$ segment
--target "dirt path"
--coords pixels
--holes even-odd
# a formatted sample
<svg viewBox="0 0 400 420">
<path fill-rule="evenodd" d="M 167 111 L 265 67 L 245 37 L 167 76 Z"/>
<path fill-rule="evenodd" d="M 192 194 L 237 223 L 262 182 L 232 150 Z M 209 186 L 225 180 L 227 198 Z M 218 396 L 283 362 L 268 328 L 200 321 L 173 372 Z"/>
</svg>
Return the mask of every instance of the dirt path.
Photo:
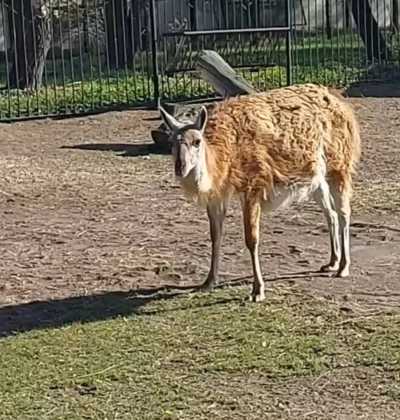
<svg viewBox="0 0 400 420">
<path fill-rule="evenodd" d="M 132 111 L 69 120 L 27 122 L 1 126 L 0 155 L 0 306 L 19 305 L 38 300 L 42 301 L 116 291 L 125 291 L 169 285 L 197 285 L 205 278 L 209 261 L 208 225 L 205 213 L 184 200 L 173 179 L 169 157 L 152 153 L 149 137 L 149 129 L 158 125 L 152 112 Z M 321 213 L 312 203 L 264 219 L 261 263 L 270 287 L 283 283 L 296 283 L 325 296 L 330 296 L 353 307 L 393 310 L 400 304 L 400 226 L 399 219 L 400 197 L 400 147 L 399 132 L 400 98 L 352 99 L 361 121 L 363 140 L 363 159 L 355 197 L 352 235 L 353 269 L 351 278 L 339 280 L 311 274 L 328 258 L 328 233 Z M 251 267 L 243 241 L 240 214 L 236 204 L 229 213 L 225 239 L 222 269 L 224 282 L 250 280 Z M 10 312 L 3 311 L 3 317 L 11 317 Z"/>
</svg>

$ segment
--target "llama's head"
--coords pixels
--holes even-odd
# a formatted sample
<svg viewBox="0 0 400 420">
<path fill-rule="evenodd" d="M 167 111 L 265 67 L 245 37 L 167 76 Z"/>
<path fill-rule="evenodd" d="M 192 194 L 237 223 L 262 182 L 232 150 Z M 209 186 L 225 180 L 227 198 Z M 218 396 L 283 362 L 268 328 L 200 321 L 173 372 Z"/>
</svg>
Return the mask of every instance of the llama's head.
<svg viewBox="0 0 400 420">
<path fill-rule="evenodd" d="M 163 108 L 159 104 L 159 111 L 164 122 L 170 131 L 169 139 L 172 144 L 172 152 L 175 170 L 175 175 L 180 178 L 185 178 L 193 171 L 197 172 L 201 170 L 204 154 L 204 131 L 207 121 L 207 111 L 205 107 L 202 107 L 194 122 L 190 121 L 179 121 L 171 115 Z"/>
</svg>

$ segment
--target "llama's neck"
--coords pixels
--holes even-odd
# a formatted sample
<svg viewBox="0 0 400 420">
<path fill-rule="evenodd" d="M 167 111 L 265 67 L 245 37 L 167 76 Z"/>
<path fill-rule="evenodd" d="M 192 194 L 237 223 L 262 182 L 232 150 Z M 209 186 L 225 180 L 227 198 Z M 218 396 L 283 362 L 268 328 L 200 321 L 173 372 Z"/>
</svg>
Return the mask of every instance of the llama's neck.
<svg viewBox="0 0 400 420">
<path fill-rule="evenodd" d="M 197 186 L 200 194 L 209 193 L 213 188 L 212 165 L 213 159 L 212 152 L 209 147 L 205 141 L 203 141 L 200 148 L 199 155 L 199 161 L 195 168 L 195 177 Z"/>
</svg>

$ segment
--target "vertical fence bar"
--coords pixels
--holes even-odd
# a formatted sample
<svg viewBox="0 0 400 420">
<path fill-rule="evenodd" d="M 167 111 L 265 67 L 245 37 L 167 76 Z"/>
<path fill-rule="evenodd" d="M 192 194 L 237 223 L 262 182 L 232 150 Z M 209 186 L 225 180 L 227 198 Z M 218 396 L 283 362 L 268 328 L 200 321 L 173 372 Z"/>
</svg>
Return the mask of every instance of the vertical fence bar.
<svg viewBox="0 0 400 420">
<path fill-rule="evenodd" d="M 129 103 L 128 84 L 128 69 L 127 65 L 128 57 L 128 47 L 129 43 L 127 41 L 126 28 L 126 24 L 127 22 L 125 21 L 128 13 L 126 2 L 122 2 L 121 4 L 121 8 L 122 32 L 122 43 L 124 67 L 125 97 L 127 105 Z"/>
<path fill-rule="evenodd" d="M 5 66 L 6 78 L 7 100 L 7 108 L 6 119 L 11 119 L 11 104 L 10 83 L 10 66 L 8 54 L 8 50 L 10 39 L 10 34 L 6 35 L 6 17 L 7 9 L 5 6 L 4 0 L 1 0 L 2 14 L 2 22 L 3 32 L 5 51 Z M 10 4 L 7 5 L 10 7 Z M 10 22 L 7 23 L 10 25 Z"/>
<path fill-rule="evenodd" d="M 86 31 L 84 31 L 85 43 L 84 47 L 85 49 L 84 53 L 87 55 L 89 68 L 90 80 L 90 101 L 91 105 L 90 106 L 93 111 L 94 108 L 94 95 L 93 80 L 94 82 L 93 66 L 91 54 L 91 44 L 90 40 L 91 36 L 91 30 L 89 17 L 89 13 L 88 0 L 84 0 L 84 19 Z"/>
<path fill-rule="evenodd" d="M 11 87 L 16 89 L 17 104 L 16 105 L 16 117 L 20 117 L 20 95 L 19 76 L 20 78 L 19 71 L 19 61 L 17 51 L 17 37 L 16 32 L 15 5 L 14 0 L 11 0 L 10 7 L 11 7 L 12 25 L 13 52 L 13 61 L 12 68 L 14 72 L 14 80 L 11 81 L 16 85 Z"/>
<path fill-rule="evenodd" d="M 150 0 L 150 15 L 151 37 L 152 63 L 154 91 L 154 100 L 156 105 L 160 96 L 159 82 L 158 59 L 158 40 L 156 14 L 156 3 L 155 5 L 156 0 Z"/>
<path fill-rule="evenodd" d="M 81 104 L 82 109 L 87 106 L 86 105 L 85 96 L 85 92 L 84 79 L 85 81 L 84 72 L 84 68 L 83 55 L 82 44 L 81 23 L 80 4 L 76 4 L 75 6 L 76 10 L 76 24 L 78 39 L 79 59 L 80 63 L 79 67 L 80 73 L 81 103 L 80 106 Z M 83 31 L 83 36 L 85 36 L 85 34 Z"/>
<path fill-rule="evenodd" d="M 118 37 L 117 28 L 116 15 L 118 6 L 123 2 L 115 0 L 111 0 L 111 7 L 112 13 L 111 11 L 112 18 L 111 27 L 113 39 L 113 55 L 112 57 L 113 61 L 111 62 L 112 66 L 111 71 L 112 69 L 112 77 L 113 83 L 115 78 L 116 90 L 115 88 L 116 94 L 116 100 L 118 104 L 120 101 L 120 85 L 119 76 L 120 56 L 119 58 L 120 47 Z M 111 99 L 111 103 L 115 103 L 113 96 Z"/>
<path fill-rule="evenodd" d="M 322 49 L 321 47 L 322 62 L 324 82 L 326 85 L 327 81 L 327 70 L 326 49 L 326 42 L 325 38 L 329 38 L 331 35 L 331 22 L 330 15 L 328 7 L 329 7 L 330 3 L 326 4 L 325 0 L 323 0 L 321 8 L 322 10 L 322 22 L 321 37 L 321 41 Z M 318 43 L 319 46 L 319 40 Z"/>
<path fill-rule="evenodd" d="M 19 9 L 21 14 L 21 22 L 20 20 L 23 42 L 23 55 L 22 59 L 24 66 L 23 70 L 25 75 L 22 75 L 22 79 L 23 87 L 30 88 L 34 86 L 29 86 L 30 82 L 30 76 L 28 73 L 28 66 L 27 45 L 26 45 L 28 38 L 25 30 L 27 25 L 25 24 L 30 21 L 30 17 L 25 15 L 26 12 L 30 13 L 25 6 L 24 2 L 21 0 L 20 1 Z M 26 104 L 26 112 L 28 116 L 30 115 L 29 96 L 25 95 L 23 97 Z M 32 42 L 35 38 L 35 26 L 32 32 Z M 35 21 L 36 17 L 33 13 L 31 17 L 33 23 Z M 32 85 L 33 83 L 33 75 L 32 73 Z M 18 50 L 16 53 L 18 54 Z"/>
<path fill-rule="evenodd" d="M 336 81 L 339 85 L 342 77 L 342 72 L 344 67 L 342 67 L 341 54 L 341 37 L 339 29 L 339 14 L 338 1 L 340 0 L 335 0 L 335 19 L 336 29 L 335 34 L 336 32 L 337 54 L 336 53 L 337 60 L 337 65 L 336 63 L 337 70 L 337 74 Z"/>
<path fill-rule="evenodd" d="M 59 19 L 58 28 L 58 33 L 60 41 L 60 49 L 61 71 L 61 77 L 63 94 L 64 108 L 64 112 L 68 111 L 67 110 L 66 84 L 66 73 L 65 66 L 64 45 L 64 32 L 63 23 L 62 19 Z M 57 6 L 60 11 L 60 0 L 58 0 L 57 5 Z"/>
<path fill-rule="evenodd" d="M 342 57 L 344 65 L 345 70 L 344 71 L 344 83 L 346 86 L 348 78 L 347 72 L 348 74 L 347 50 L 348 47 L 347 42 L 347 14 L 345 0 L 342 0 L 342 12 L 343 16 L 342 21 L 343 41 L 344 48 L 343 49 L 343 57 Z"/>
<path fill-rule="evenodd" d="M 44 46 L 46 36 L 48 36 L 48 22 L 46 18 L 42 15 L 41 15 L 39 24 L 37 25 L 41 27 L 36 29 L 41 32 L 43 39 L 41 42 L 41 55 L 40 59 L 43 60 L 43 71 L 44 85 L 45 95 L 46 111 L 47 115 L 50 115 L 50 106 L 48 86 L 49 86 L 48 79 L 48 72 L 46 62 L 48 50 L 45 51 L 47 47 Z M 44 9 L 48 15 L 49 11 L 44 1 L 42 1 L 40 10 L 42 14 Z"/>
<path fill-rule="evenodd" d="M 95 16 L 95 30 L 96 44 L 97 66 L 97 71 L 98 83 L 96 86 L 96 97 L 98 94 L 98 99 L 97 106 L 101 108 L 103 101 L 103 92 L 102 73 L 101 50 L 100 39 L 99 16 L 99 7 L 97 1 L 98 0 L 94 0 Z"/>
<path fill-rule="evenodd" d="M 71 85 L 71 89 L 72 109 L 74 113 L 76 109 L 75 92 L 75 83 L 74 60 L 73 53 L 72 32 L 71 19 L 70 4 L 70 0 L 67 0 L 66 5 L 66 9 L 68 24 L 67 28 L 68 34 L 69 56 L 69 61 L 70 61 L 69 65 L 70 69 Z"/>
<path fill-rule="evenodd" d="M 59 113 L 60 110 L 58 105 L 57 84 L 57 71 L 56 67 L 55 48 L 54 24 L 55 20 L 54 18 L 51 18 L 50 24 L 51 42 L 50 46 L 51 54 L 52 73 L 53 77 L 53 92 L 54 108 L 55 106 L 54 112 Z M 54 4 L 50 2 L 49 6 L 49 10 L 50 16 L 54 17 Z"/>
<path fill-rule="evenodd" d="M 145 40 L 145 59 L 142 63 L 142 68 L 146 68 L 146 75 L 147 91 L 149 99 L 152 99 L 152 91 L 151 82 L 153 79 L 153 71 L 150 71 L 151 63 L 151 48 L 149 47 L 151 43 L 151 31 L 149 31 L 150 26 L 150 0 L 146 0 L 146 7 L 149 13 L 146 13 L 145 24 L 146 35 Z"/>
<path fill-rule="evenodd" d="M 112 99 L 111 98 L 111 83 L 110 72 L 111 74 L 110 65 L 110 56 L 111 52 L 109 47 L 111 43 L 110 36 L 110 32 L 109 25 L 110 27 L 109 16 L 109 3 L 108 8 L 104 7 L 103 11 L 105 42 L 105 49 L 106 61 L 104 70 L 106 74 L 106 80 L 107 80 L 106 84 L 107 88 L 106 89 L 107 95 L 105 99 L 106 102 L 111 103 Z"/>
<path fill-rule="evenodd" d="M 318 4 L 316 0 L 314 3 L 314 20 L 315 18 L 314 29 L 312 35 L 313 42 L 311 44 L 311 39 L 310 42 L 312 52 L 315 56 L 315 62 L 316 78 L 319 79 L 320 70 L 319 67 L 320 63 L 319 52 L 320 39 L 319 34 Z"/>
<path fill-rule="evenodd" d="M 292 9 L 291 4 L 292 0 L 286 0 L 286 24 L 288 28 L 286 35 L 286 62 L 287 84 L 288 86 L 292 84 L 292 50 L 291 52 L 292 46 Z"/>
<path fill-rule="evenodd" d="M 130 40 L 132 51 L 132 55 L 130 58 L 130 63 L 129 70 L 130 68 L 129 74 L 131 78 L 133 87 L 133 92 L 134 100 L 137 100 L 138 96 L 137 80 L 136 67 L 136 53 L 137 53 L 136 49 L 139 48 L 139 55 L 140 53 L 140 48 L 141 44 L 140 39 L 136 40 L 135 34 L 134 23 L 134 14 L 135 16 L 134 5 L 132 1 L 131 8 L 129 16 L 129 25 L 128 29 L 130 32 Z M 141 16 L 139 16 L 138 21 L 140 27 Z M 139 38 L 141 33 L 139 29 Z"/>
</svg>

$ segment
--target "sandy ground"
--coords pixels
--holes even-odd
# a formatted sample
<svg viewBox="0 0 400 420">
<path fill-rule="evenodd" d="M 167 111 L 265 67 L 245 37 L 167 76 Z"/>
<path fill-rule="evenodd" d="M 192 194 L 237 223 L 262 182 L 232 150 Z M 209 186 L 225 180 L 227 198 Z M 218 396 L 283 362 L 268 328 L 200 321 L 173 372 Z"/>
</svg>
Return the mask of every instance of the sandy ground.
<svg viewBox="0 0 400 420">
<path fill-rule="evenodd" d="M 41 301 L 66 300 L 74 297 L 149 289 L 155 290 L 166 285 L 173 287 L 199 285 L 205 278 L 209 265 L 210 245 L 206 213 L 185 200 L 173 177 L 170 157 L 156 152 L 152 146 L 148 131 L 159 124 L 156 113 L 147 111 L 127 111 L 74 119 L 33 121 L 1 125 L 0 150 L 0 324 L 5 329 L 18 326 L 22 318 L 38 316 L 29 312 L 30 302 Z M 395 310 L 400 303 L 400 228 L 399 217 L 400 195 L 400 146 L 399 133 L 400 98 L 352 98 L 362 126 L 363 154 L 353 205 L 352 248 L 353 259 L 352 274 L 347 280 L 312 273 L 329 258 L 329 241 L 326 225 L 320 210 L 312 203 L 295 207 L 285 212 L 263 217 L 261 253 L 262 266 L 269 288 L 279 284 L 298 284 L 315 294 L 331 297 L 350 308 L 364 310 Z M 223 283 L 251 281 L 251 265 L 243 240 L 241 217 L 238 204 L 234 204 L 227 219 L 221 271 Z"/>
</svg>

